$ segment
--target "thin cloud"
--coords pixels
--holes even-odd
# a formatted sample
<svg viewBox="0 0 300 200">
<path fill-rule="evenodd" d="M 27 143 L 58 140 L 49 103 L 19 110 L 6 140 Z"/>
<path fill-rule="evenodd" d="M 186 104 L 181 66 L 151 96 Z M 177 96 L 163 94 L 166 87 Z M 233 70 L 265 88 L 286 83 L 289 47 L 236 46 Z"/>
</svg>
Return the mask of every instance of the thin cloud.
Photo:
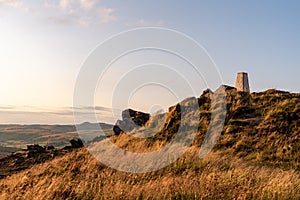
<svg viewBox="0 0 300 200">
<path fill-rule="evenodd" d="M 82 27 L 88 27 L 92 25 L 102 24 L 106 24 L 117 20 L 114 9 L 109 7 L 99 7 L 98 3 L 101 1 L 97 0 L 60 0 L 57 2 L 47 0 L 42 3 L 43 8 L 49 10 L 53 11 L 54 16 L 46 16 L 46 19 L 53 23 L 61 25 L 76 24 Z M 27 12 L 35 12 L 35 10 L 31 8 L 25 6 L 23 0 L 0 0 L 0 7 L 9 7 Z"/>
<path fill-rule="evenodd" d="M 52 17 L 48 17 L 48 20 L 53 23 L 63 25 L 72 24 L 73 21 L 71 19 L 64 16 L 50 16 Z"/>
<path fill-rule="evenodd" d="M 0 106 L 0 110 L 12 110 L 16 108 L 13 106 Z"/>
<path fill-rule="evenodd" d="M 65 10 L 68 9 L 74 9 L 74 8 L 79 6 L 81 9 L 88 10 L 92 9 L 99 1 L 100 0 L 60 0 L 59 2 L 59 6 L 60 8 Z"/>
<path fill-rule="evenodd" d="M 95 5 L 95 4 L 99 2 L 98 0 L 80 0 L 80 4 L 83 9 L 88 10 L 92 9 Z"/>
<path fill-rule="evenodd" d="M 24 5 L 23 0 L 0 0 L 0 9 L 1 7 L 4 8 L 6 7 L 16 9 L 26 13 L 35 13 L 36 11 L 35 9 L 31 8 L 28 7 Z"/>
<path fill-rule="evenodd" d="M 104 24 L 118 20 L 117 19 L 117 18 L 114 14 L 114 9 L 110 8 L 99 8 L 97 11 L 97 13 L 100 19 L 100 23 Z"/>
<path fill-rule="evenodd" d="M 65 24 L 74 23 L 82 27 L 88 27 L 94 24 L 106 24 L 117 20 L 117 18 L 114 14 L 114 9 L 110 8 L 100 7 L 96 5 L 101 1 L 97 0 L 61 0 L 56 4 L 46 1 L 43 6 L 47 9 L 52 9 L 56 11 L 59 11 L 60 15 L 59 17 L 55 16 L 52 16 L 48 18 L 51 21 L 58 24 Z"/>
<path fill-rule="evenodd" d="M 129 27 L 133 27 L 148 26 L 158 27 L 162 27 L 166 26 L 166 22 L 163 20 L 150 20 L 140 19 L 132 23 L 125 23 L 125 25 Z"/>
<path fill-rule="evenodd" d="M 75 111 L 85 110 L 88 111 L 98 111 L 113 112 L 122 112 L 122 110 L 120 109 L 115 108 L 111 108 L 99 106 L 83 106 L 81 107 L 69 107 L 69 109 L 71 109 Z"/>
<path fill-rule="evenodd" d="M 59 4 L 60 8 L 65 9 L 66 9 L 71 5 L 71 1 L 69 0 L 60 0 Z"/>
<path fill-rule="evenodd" d="M 80 17 L 78 20 L 78 24 L 83 27 L 88 27 L 91 23 L 91 18 L 86 16 L 82 16 L 84 17 Z"/>
<path fill-rule="evenodd" d="M 0 6 L 6 6 L 16 8 L 21 7 L 23 5 L 23 1 L 19 0 L 0 0 Z"/>
<path fill-rule="evenodd" d="M 58 5 L 52 1 L 48 2 L 50 1 L 44 1 L 43 3 L 43 7 L 48 9 L 51 8 L 58 8 Z"/>
<path fill-rule="evenodd" d="M 0 120 L 1 118 L 0 124 L 9 124 L 13 123 L 20 124 L 26 123 L 27 124 L 37 123 L 54 124 L 52 123 L 59 124 L 70 124 L 74 123 L 74 113 L 80 121 L 85 122 L 83 121 L 96 122 L 94 121 L 95 113 L 100 123 L 103 122 L 114 124 L 116 120 L 120 118 L 120 113 L 116 114 L 116 113 L 112 114 L 112 109 L 104 107 L 98 106 L 94 107 L 90 106 L 82 107 L 75 107 L 77 108 L 70 107 L 51 109 L 46 110 L 44 109 L 32 107 L 32 109 L 28 109 L 27 107 L 0 106 Z"/>
</svg>

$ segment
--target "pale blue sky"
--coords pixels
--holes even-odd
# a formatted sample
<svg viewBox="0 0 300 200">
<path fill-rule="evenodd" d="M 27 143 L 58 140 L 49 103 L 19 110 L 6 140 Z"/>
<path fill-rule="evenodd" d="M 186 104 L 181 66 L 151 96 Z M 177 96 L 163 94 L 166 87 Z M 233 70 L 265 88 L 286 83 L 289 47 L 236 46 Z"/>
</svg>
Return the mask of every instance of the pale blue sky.
<svg viewBox="0 0 300 200">
<path fill-rule="evenodd" d="M 300 51 L 300 11 L 300 2 L 296 0 L 282 1 L 272 0 L 258 1 L 235 1 L 231 0 L 217 1 L 212 0 L 202 1 L 169 1 L 91 0 L 63 0 L 59 1 L 11 0 L 0 0 L 0 107 L 14 107 L 14 113 L 9 114 L 7 110 L 0 109 L 0 123 L 30 123 L 31 118 L 26 116 L 16 117 L 15 113 L 27 106 L 57 111 L 59 108 L 72 106 L 73 91 L 76 78 L 82 64 L 92 50 L 100 43 L 112 35 L 133 28 L 147 26 L 155 26 L 174 29 L 190 36 L 206 48 L 220 70 L 224 84 L 234 85 L 236 71 L 249 71 L 250 82 L 252 91 L 262 91 L 269 88 L 275 88 L 299 93 Z M 49 123 L 70 123 L 71 117 L 65 119 L 49 116 Z M 41 121 L 38 117 L 32 117 L 32 123 L 46 123 L 47 117 Z M 109 102 L 99 102 L 99 106 L 110 107 Z M 174 99 L 161 104 L 173 103 Z M 138 102 L 136 107 L 143 109 Z"/>
</svg>

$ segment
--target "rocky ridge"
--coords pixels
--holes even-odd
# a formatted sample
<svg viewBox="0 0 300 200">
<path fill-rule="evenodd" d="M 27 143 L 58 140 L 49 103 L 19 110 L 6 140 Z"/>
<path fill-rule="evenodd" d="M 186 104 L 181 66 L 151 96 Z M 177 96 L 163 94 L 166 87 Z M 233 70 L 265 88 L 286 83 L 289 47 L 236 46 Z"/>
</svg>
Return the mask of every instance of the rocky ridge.
<svg viewBox="0 0 300 200">
<path fill-rule="evenodd" d="M 63 148 L 56 148 L 53 146 L 41 146 L 37 144 L 31 145 L 27 145 L 27 149 L 24 149 L 20 151 L 15 152 L 1 159 L 0 160 L 0 179 L 23 170 L 31 167 L 37 164 L 43 163 L 56 157 L 65 155 L 66 154 L 74 149 L 77 149 L 83 147 L 83 142 L 79 139 L 73 139 L 69 141 L 71 145 Z"/>
</svg>

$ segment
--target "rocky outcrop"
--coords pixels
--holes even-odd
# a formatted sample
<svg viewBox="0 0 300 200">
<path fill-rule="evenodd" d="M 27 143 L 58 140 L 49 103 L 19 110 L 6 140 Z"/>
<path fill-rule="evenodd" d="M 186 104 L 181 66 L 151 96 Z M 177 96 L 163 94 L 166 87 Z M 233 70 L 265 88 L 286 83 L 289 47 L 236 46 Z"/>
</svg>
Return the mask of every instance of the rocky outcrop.
<svg viewBox="0 0 300 200">
<path fill-rule="evenodd" d="M 43 147 L 37 144 L 33 144 L 35 145 L 28 145 L 27 148 L 20 151 L 15 152 L 1 159 L 0 160 L 0 179 L 5 177 L 14 173 L 16 173 L 22 170 L 27 169 L 36 164 L 42 163 L 55 157 L 58 155 L 64 155 L 66 152 L 59 151 L 58 149 L 47 149 L 47 147 Z"/>
<path fill-rule="evenodd" d="M 61 149 L 56 148 L 53 146 L 46 146 L 44 147 L 37 144 L 31 145 L 27 145 L 27 149 L 23 149 L 23 150 L 12 153 L 9 155 L 0 159 L 0 179 L 12 174 L 29 168 L 33 166 L 34 165 L 45 162 L 54 158 L 58 156 L 60 156 L 64 155 L 72 150 L 80 148 L 84 146 L 82 140 L 80 139 L 71 139 L 70 142 L 71 146 L 67 146 Z"/>
<path fill-rule="evenodd" d="M 180 120 L 181 113 L 180 104 L 176 104 L 176 105 L 169 108 L 169 111 L 167 115 L 166 122 L 163 129 L 166 130 L 173 126 L 176 121 Z"/>
<path fill-rule="evenodd" d="M 35 145 L 28 145 L 27 148 L 28 154 L 27 152 L 27 157 L 30 158 L 38 156 L 41 154 L 46 153 L 46 147 L 43 147 L 37 144 L 33 144 Z"/>
<path fill-rule="evenodd" d="M 82 140 L 80 139 L 75 140 L 77 139 L 75 139 L 74 139 L 70 140 L 70 141 L 72 148 L 80 148 L 84 146 Z"/>
<path fill-rule="evenodd" d="M 84 145 L 81 139 L 77 138 L 79 139 L 74 139 L 70 140 L 70 142 L 71 146 L 66 146 L 62 149 L 74 149 L 83 147 Z"/>
<path fill-rule="evenodd" d="M 118 135 L 123 132 L 129 132 L 136 128 L 143 126 L 146 124 L 150 117 L 150 114 L 130 109 L 127 109 L 122 112 L 122 120 L 118 120 L 113 128 L 114 133 L 117 135 Z"/>
</svg>

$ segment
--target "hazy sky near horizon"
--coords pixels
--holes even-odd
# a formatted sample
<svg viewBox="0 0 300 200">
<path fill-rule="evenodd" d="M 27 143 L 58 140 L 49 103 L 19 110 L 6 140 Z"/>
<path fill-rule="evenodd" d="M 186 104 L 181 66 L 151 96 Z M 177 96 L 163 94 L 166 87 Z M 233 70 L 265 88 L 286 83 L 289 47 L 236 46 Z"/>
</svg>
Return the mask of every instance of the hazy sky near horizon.
<svg viewBox="0 0 300 200">
<path fill-rule="evenodd" d="M 72 123 L 72 113 L 66 107 L 72 107 L 74 86 L 78 74 L 83 63 L 93 49 L 99 44 L 114 34 L 134 28 L 150 26 L 173 29 L 188 35 L 204 46 L 218 67 L 224 84 L 234 85 L 236 71 L 248 71 L 250 80 L 251 91 L 262 91 L 269 88 L 275 88 L 299 93 L 300 53 L 300 11 L 300 2 L 296 0 L 283 1 L 273 0 L 261 1 L 257 0 L 249 1 L 227 0 L 186 1 L 168 0 L 164 1 L 68 0 L 0 0 L 0 123 Z M 150 103 L 140 102 L 134 102 L 129 105 L 145 111 L 151 111 Z M 173 97 L 161 97 L 166 101 L 157 103 L 164 108 L 168 105 L 177 102 Z M 97 115 L 106 116 L 107 121 L 112 122 L 112 117 L 108 116 L 105 109 L 99 109 Z M 97 102 L 97 106 L 105 108 L 112 105 L 106 100 Z M 150 97 L 141 92 L 138 96 L 139 101 L 143 101 L 143 95 Z M 199 83 L 199 92 L 207 88 Z"/>
</svg>

